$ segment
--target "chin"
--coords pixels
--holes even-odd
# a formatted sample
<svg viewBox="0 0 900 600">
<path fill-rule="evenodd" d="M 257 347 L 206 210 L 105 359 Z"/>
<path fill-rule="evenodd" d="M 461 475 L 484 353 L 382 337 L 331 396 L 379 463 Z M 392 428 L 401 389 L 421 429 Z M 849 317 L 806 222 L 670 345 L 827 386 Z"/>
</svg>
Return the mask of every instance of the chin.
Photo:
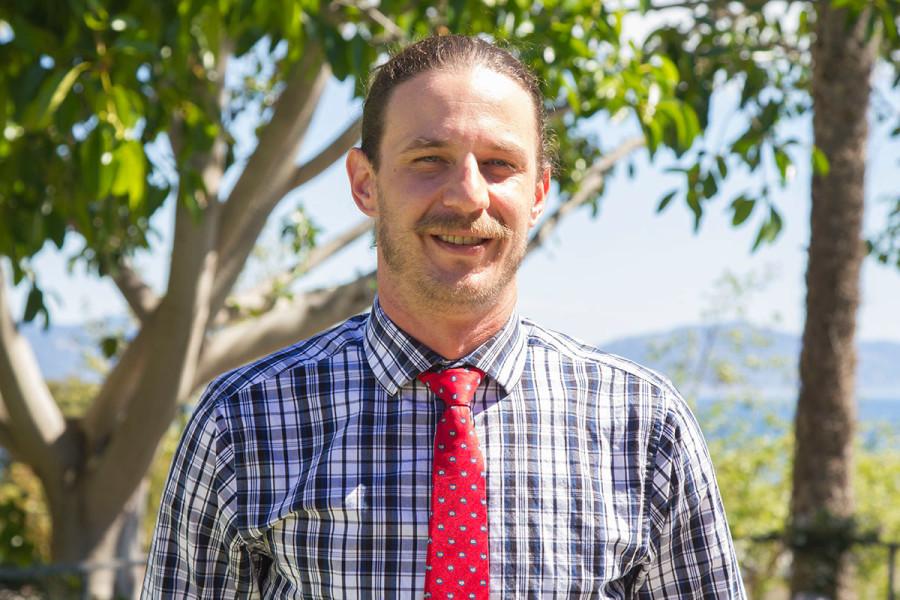
<svg viewBox="0 0 900 600">
<path fill-rule="evenodd" d="M 508 287 L 509 282 L 489 281 L 481 281 L 470 275 L 453 281 L 441 280 L 429 277 L 422 277 L 418 282 L 416 288 L 419 294 L 432 306 L 455 307 L 467 307 L 476 308 L 496 304 L 503 295 Z"/>
</svg>

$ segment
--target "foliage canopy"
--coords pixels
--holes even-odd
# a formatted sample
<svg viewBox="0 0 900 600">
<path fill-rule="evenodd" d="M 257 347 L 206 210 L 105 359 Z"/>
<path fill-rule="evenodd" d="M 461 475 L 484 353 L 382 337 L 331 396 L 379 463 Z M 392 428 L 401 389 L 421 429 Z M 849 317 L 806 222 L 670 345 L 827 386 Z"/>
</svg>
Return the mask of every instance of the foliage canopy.
<svg viewBox="0 0 900 600">
<path fill-rule="evenodd" d="M 47 311 L 30 259 L 49 242 L 61 248 L 67 234 L 77 233 L 82 246 L 77 257 L 101 275 L 113 272 L 122 259 L 151 244 L 150 219 L 170 195 L 199 214 L 209 198 L 197 156 L 211 151 L 219 138 L 226 139 L 226 168 L 242 169 L 247 158 L 236 154 L 234 125 L 247 116 L 264 126 L 287 79 L 304 57 L 321 50 L 335 77 L 354 80 L 357 94 L 363 94 L 367 72 L 398 42 L 445 31 L 479 33 L 512 46 L 543 80 L 558 144 L 558 180 L 563 198 L 576 193 L 591 165 L 614 149 L 605 137 L 589 134 L 577 124 L 595 115 L 631 116 L 640 127 L 651 156 L 661 149 L 674 151 L 673 170 L 683 176 L 682 185 L 660 198 L 659 211 L 681 198 L 700 224 L 706 203 L 718 197 L 723 180 L 735 169 L 761 173 L 758 184 L 730 198 L 734 226 L 757 223 L 756 246 L 774 240 L 783 221 L 771 197 L 772 187 L 787 182 L 794 161 L 806 156 L 820 173 L 829 169 L 823 154 L 779 133 L 778 123 L 809 110 L 809 57 L 811 6 L 801 2 L 784 11 L 771 10 L 767 2 L 687 2 L 638 44 L 622 28 L 632 12 L 655 13 L 667 7 L 643 0 L 633 8 L 581 0 L 549 0 L 543 3 L 454 1 L 435 6 L 395 1 L 380 2 L 377 7 L 345 0 L 328 3 L 286 0 L 264 3 L 239 0 L 159 2 L 76 0 L 63 4 L 42 0 L 14 9 L 0 8 L 0 233 L 0 254 L 11 259 L 15 284 L 27 279 L 32 285 L 25 320 Z M 740 108 L 749 116 L 747 128 L 730 140 L 708 139 L 710 97 L 719 83 L 731 80 L 741 84 Z M 870 14 L 872 26 L 886 30 L 884 60 L 897 66 L 896 2 L 884 0 Z M 892 257 L 889 236 L 874 244 L 885 261 Z M 602 187 L 588 199 L 595 207 Z M 842 2 L 860 10 L 866 2 Z M 236 58 L 241 68 L 225 70 Z"/>
</svg>

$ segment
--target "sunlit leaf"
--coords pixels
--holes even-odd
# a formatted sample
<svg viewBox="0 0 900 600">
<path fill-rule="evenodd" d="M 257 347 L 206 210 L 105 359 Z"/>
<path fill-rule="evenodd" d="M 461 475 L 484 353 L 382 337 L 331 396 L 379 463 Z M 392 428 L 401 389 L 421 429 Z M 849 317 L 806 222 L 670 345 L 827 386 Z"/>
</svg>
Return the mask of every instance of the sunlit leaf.
<svg viewBox="0 0 900 600">
<path fill-rule="evenodd" d="M 827 157 L 825 155 L 820 149 L 814 146 L 812 149 L 812 165 L 814 174 L 821 176 L 827 176 L 830 171 L 830 164 Z"/>
<path fill-rule="evenodd" d="M 115 173 L 110 192 L 114 195 L 128 196 L 129 209 L 137 211 L 142 200 L 145 187 L 145 166 L 143 149 L 138 141 L 129 141 L 119 145 L 114 152 Z"/>
<path fill-rule="evenodd" d="M 55 73 L 48 78 L 42 86 L 37 98 L 32 104 L 26 114 L 23 124 L 27 129 L 39 129 L 47 127 L 54 113 L 66 96 L 81 73 L 91 67 L 89 63 L 83 62 L 64 72 L 60 71 Z"/>
</svg>

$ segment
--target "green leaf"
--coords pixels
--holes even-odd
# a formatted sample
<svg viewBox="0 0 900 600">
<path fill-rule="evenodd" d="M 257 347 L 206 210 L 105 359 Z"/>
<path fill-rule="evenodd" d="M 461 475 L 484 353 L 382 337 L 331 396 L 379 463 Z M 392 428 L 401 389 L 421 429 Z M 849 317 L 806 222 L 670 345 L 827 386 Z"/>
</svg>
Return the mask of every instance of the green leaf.
<svg viewBox="0 0 900 600">
<path fill-rule="evenodd" d="M 782 148 L 776 147 L 774 150 L 774 156 L 777 167 L 778 168 L 782 184 L 785 184 L 788 180 L 788 170 L 792 163 L 789 156 Z"/>
<path fill-rule="evenodd" d="M 23 320 L 26 322 L 32 322 L 40 312 L 45 314 L 45 325 L 47 312 L 43 300 L 43 292 L 33 283 L 32 287 L 27 297 Z"/>
<path fill-rule="evenodd" d="M 659 122 L 655 120 L 644 123 L 642 128 L 646 139 L 648 152 L 651 157 L 653 157 L 659 145 L 663 138 L 663 133 Z"/>
<path fill-rule="evenodd" d="M 80 74 L 90 67 L 90 63 L 84 62 L 78 64 L 67 72 L 57 72 L 50 76 L 41 87 L 36 99 L 27 109 L 23 121 L 23 125 L 26 129 L 33 130 L 42 129 L 48 126 L 53 115 L 68 93 Z"/>
<path fill-rule="evenodd" d="M 660 202 L 656 210 L 657 214 L 658 213 L 662 212 L 670 203 L 675 196 L 678 190 L 672 190 L 665 195 Z"/>
<path fill-rule="evenodd" d="M 767 82 L 765 72 L 759 68 L 752 68 L 746 73 L 739 106 L 743 109 L 747 103 L 751 98 L 755 98 L 763 89 Z"/>
<path fill-rule="evenodd" d="M 717 194 L 718 190 L 718 185 L 712 172 L 709 172 L 703 180 L 702 183 L 702 187 L 703 197 L 709 199 L 713 198 Z"/>
<path fill-rule="evenodd" d="M 824 177 L 828 175 L 830 171 L 830 164 L 827 157 L 825 155 L 818 147 L 813 146 L 812 153 L 812 165 L 814 174 Z"/>
<path fill-rule="evenodd" d="M 728 170 L 727 163 L 723 156 L 720 155 L 716 157 L 716 161 L 719 174 L 722 179 L 727 177 Z"/>
<path fill-rule="evenodd" d="M 749 198 L 744 195 L 741 195 L 733 201 L 731 206 L 733 211 L 732 226 L 738 226 L 745 222 L 752 212 L 755 206 L 756 200 Z"/>
<path fill-rule="evenodd" d="M 143 198 L 145 186 L 145 163 L 143 149 L 140 143 L 136 141 L 130 141 L 119 145 L 114 152 L 115 173 L 110 190 L 113 195 L 128 197 L 129 208 L 133 211 L 138 210 L 140 203 Z"/>
<path fill-rule="evenodd" d="M 698 231 L 702 220 L 703 210 L 701 203 L 700 198 L 695 189 L 691 188 L 687 190 L 686 201 L 694 216 L 694 224 L 693 228 L 695 233 Z"/>
<path fill-rule="evenodd" d="M 756 239 L 752 247 L 753 251 L 757 250 L 763 243 L 770 243 L 776 239 L 782 228 L 782 219 L 779 213 L 775 210 L 774 206 L 771 206 L 768 220 L 761 226 Z"/>
<path fill-rule="evenodd" d="M 99 11 L 96 15 L 90 12 L 85 12 L 83 17 L 85 25 L 92 30 L 100 32 L 107 29 L 108 21 L 108 15 L 105 10 Z"/>
<path fill-rule="evenodd" d="M 96 199 L 98 190 L 99 174 L 101 155 L 103 151 L 101 141 L 97 131 L 95 130 L 89 134 L 87 138 L 77 146 L 77 152 L 79 161 L 80 184 L 80 193 L 91 201 Z M 81 224 L 82 228 L 87 226 L 86 222 Z"/>
<path fill-rule="evenodd" d="M 685 150 L 690 146 L 692 139 L 688 137 L 688 133 L 684 114 L 679 103 L 673 100 L 666 100 L 659 103 L 656 108 L 656 112 L 667 117 L 675 129 L 677 142 L 679 148 Z"/>
<path fill-rule="evenodd" d="M 113 358 L 117 353 L 119 342 L 118 338 L 114 336 L 106 336 L 100 342 L 100 346 L 103 356 L 108 359 Z"/>
<path fill-rule="evenodd" d="M 686 137 L 692 141 L 701 133 L 701 128 L 696 111 L 687 103 L 683 103 L 681 107 L 685 125 Z"/>
<path fill-rule="evenodd" d="M 885 35 L 886 38 L 893 41 L 897 41 L 898 37 L 898 32 L 896 24 L 894 20 L 896 17 L 895 13 L 896 7 L 892 10 L 887 7 L 881 8 L 881 14 Z"/>
<path fill-rule="evenodd" d="M 809 31 L 809 13 L 807 9 L 802 9 L 799 15 L 798 34 L 805 36 Z"/>
<path fill-rule="evenodd" d="M 61 250 L 65 240 L 66 228 L 66 221 L 57 213 L 52 213 L 46 217 L 45 222 L 46 230 L 51 241 Z"/>
<path fill-rule="evenodd" d="M 660 62 L 660 70 L 666 81 L 673 85 L 677 84 L 680 80 L 680 75 L 677 67 L 673 61 L 669 57 L 662 55 L 659 56 Z"/>
<path fill-rule="evenodd" d="M 134 127 L 141 116 L 141 102 L 140 97 L 136 92 L 114 84 L 111 89 L 111 95 L 116 112 L 120 121 L 126 128 L 130 128 Z"/>
</svg>

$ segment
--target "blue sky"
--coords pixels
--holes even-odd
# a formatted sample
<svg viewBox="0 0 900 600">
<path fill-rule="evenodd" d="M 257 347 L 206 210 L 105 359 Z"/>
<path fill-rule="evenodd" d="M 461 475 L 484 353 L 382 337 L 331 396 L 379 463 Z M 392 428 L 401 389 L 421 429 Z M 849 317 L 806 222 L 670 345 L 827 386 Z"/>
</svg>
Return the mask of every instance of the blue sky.
<svg viewBox="0 0 900 600">
<path fill-rule="evenodd" d="M 773 274 L 766 288 L 754 294 L 748 315 L 752 321 L 765 324 L 778 315 L 781 329 L 799 333 L 803 321 L 805 250 L 809 232 L 809 171 L 804 161 L 798 160 L 797 173 L 787 188 L 777 191 L 777 201 L 785 220 L 785 230 L 775 244 L 750 254 L 756 228 L 732 229 L 727 202 L 749 183 L 748 175 L 732 176 L 721 200 L 710 204 L 700 231 L 694 235 L 690 210 L 675 202 L 661 215 L 654 212 L 659 198 L 676 184 L 663 170 L 673 162 L 664 156 L 651 166 L 644 151 L 635 154 L 636 177 L 630 179 L 622 168 L 608 183 L 596 220 L 586 210 L 569 217 L 557 230 L 549 244 L 527 259 L 520 274 L 520 311 L 546 325 L 595 343 L 699 321 L 715 283 L 727 270 L 740 276 L 767 270 Z M 86 276 L 79 270 L 67 274 L 64 258 L 79 246 L 73 237 L 61 254 L 46 249 L 35 263 L 50 294 L 55 322 L 72 323 L 126 311 L 113 286 Z M 281 215 L 302 200 L 311 216 L 323 229 L 323 239 L 360 219 L 349 194 L 341 162 L 304 187 L 289 196 L 276 212 L 265 235 L 271 240 Z M 900 271 L 867 260 L 863 272 L 863 300 L 859 316 L 860 338 L 900 340 Z M 867 232 L 874 232 L 883 222 L 888 205 L 878 199 L 894 193 L 900 144 L 888 139 L 886 126 L 874 128 L 869 142 Z M 326 143 L 359 111 L 346 85 L 331 83 L 300 156 L 309 156 Z M 309 288 L 339 282 L 374 266 L 374 253 L 368 239 L 361 240 L 302 284 Z M 153 287 L 162 289 L 165 279 L 165 264 L 160 253 L 137 258 Z M 727 89 L 717 97 L 714 122 L 725 129 L 733 125 L 733 95 Z M 601 130 L 609 144 L 634 133 L 634 127 L 627 122 L 614 124 L 598 120 L 590 125 Z M 161 237 L 160 248 L 168 249 L 172 207 L 166 207 L 154 222 Z M 809 118 L 788 125 L 801 140 L 811 140 Z M 14 291 L 14 304 L 20 312 L 25 289 Z"/>
</svg>

